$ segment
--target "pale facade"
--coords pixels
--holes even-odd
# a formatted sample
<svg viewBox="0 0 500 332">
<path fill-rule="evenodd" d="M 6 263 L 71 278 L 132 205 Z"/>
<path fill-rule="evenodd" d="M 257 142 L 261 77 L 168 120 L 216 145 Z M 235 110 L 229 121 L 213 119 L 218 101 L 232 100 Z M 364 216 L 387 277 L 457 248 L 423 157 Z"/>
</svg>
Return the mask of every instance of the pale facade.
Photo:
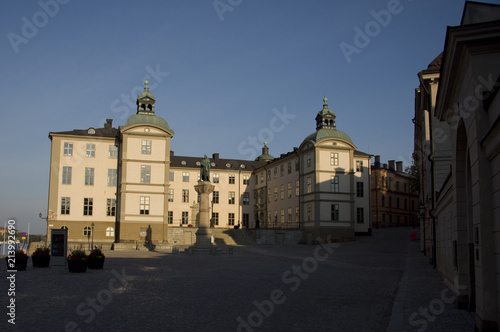
<svg viewBox="0 0 500 332">
<path fill-rule="evenodd" d="M 94 234 L 98 233 L 101 242 L 110 244 L 115 242 L 117 208 L 118 160 L 119 132 L 113 128 L 109 119 L 104 128 L 83 130 L 76 130 L 68 132 L 50 133 L 48 137 L 52 140 L 49 186 L 48 217 L 48 229 L 67 228 L 69 237 L 75 242 L 83 245 L 90 243 L 93 223 Z"/>
</svg>

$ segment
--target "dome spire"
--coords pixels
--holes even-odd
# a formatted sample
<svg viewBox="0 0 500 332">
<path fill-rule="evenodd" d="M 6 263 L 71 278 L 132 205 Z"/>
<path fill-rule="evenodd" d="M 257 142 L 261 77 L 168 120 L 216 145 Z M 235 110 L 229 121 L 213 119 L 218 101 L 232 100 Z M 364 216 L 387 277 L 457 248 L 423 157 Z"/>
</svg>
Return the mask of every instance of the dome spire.
<svg viewBox="0 0 500 332">
<path fill-rule="evenodd" d="M 317 130 L 325 128 L 326 129 L 336 129 L 336 117 L 333 111 L 328 108 L 327 100 L 326 95 L 325 95 L 323 99 L 323 109 L 319 111 L 316 117 L 316 128 Z"/>
<path fill-rule="evenodd" d="M 149 92 L 149 83 L 148 79 L 145 79 L 144 84 L 144 90 L 137 98 L 137 114 L 153 114 L 154 116 L 154 110 L 155 98 L 151 92 Z"/>
</svg>

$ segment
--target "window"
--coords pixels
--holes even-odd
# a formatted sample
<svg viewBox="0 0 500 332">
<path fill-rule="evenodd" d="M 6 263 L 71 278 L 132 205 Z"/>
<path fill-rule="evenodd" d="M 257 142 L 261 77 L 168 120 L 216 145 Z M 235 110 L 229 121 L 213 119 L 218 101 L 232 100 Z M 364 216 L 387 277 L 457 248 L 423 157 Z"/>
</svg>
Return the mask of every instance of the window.
<svg viewBox="0 0 500 332">
<path fill-rule="evenodd" d="M 64 141 L 63 155 L 68 156 L 72 156 L 73 154 L 73 143 L 65 142 Z"/>
<path fill-rule="evenodd" d="M 115 236 L 115 232 L 113 227 L 107 227 L 106 230 L 106 237 L 113 237 Z"/>
<path fill-rule="evenodd" d="M 330 187 L 331 187 L 330 190 L 332 192 L 339 192 L 339 176 L 331 176 Z"/>
<path fill-rule="evenodd" d="M 359 172 L 363 172 L 363 161 L 356 161 L 356 171 Z"/>
<path fill-rule="evenodd" d="M 381 203 L 381 204 L 384 208 L 385 204 L 385 196 L 382 196 Z"/>
<path fill-rule="evenodd" d="M 292 208 L 288 208 L 288 223 L 291 223 L 292 221 Z"/>
<path fill-rule="evenodd" d="M 219 202 L 219 191 L 213 191 L 213 202 L 214 204 L 218 204 Z"/>
<path fill-rule="evenodd" d="M 235 216 L 235 214 L 233 213 L 228 213 L 228 225 L 230 226 L 234 226 Z"/>
<path fill-rule="evenodd" d="M 151 140 L 142 140 L 141 149 L 141 154 L 151 154 L 151 147 L 152 143 Z"/>
<path fill-rule="evenodd" d="M 148 184 L 150 183 L 151 173 L 151 166 L 149 165 L 142 165 L 141 168 L 141 178 L 140 182 L 144 184 Z"/>
<path fill-rule="evenodd" d="M 190 176 L 189 172 L 183 172 L 183 174 L 182 181 L 185 182 L 189 182 L 189 174 Z"/>
<path fill-rule="evenodd" d="M 404 192 L 407 192 L 407 183 L 405 183 L 403 184 Z"/>
<path fill-rule="evenodd" d="M 95 157 L 95 144 L 86 144 L 86 157 Z"/>
<path fill-rule="evenodd" d="M 235 184 L 235 175 L 229 175 L 229 184 Z"/>
<path fill-rule="evenodd" d="M 300 211 L 298 205 L 295 210 L 295 217 L 296 223 L 299 223 L 300 221 Z"/>
<path fill-rule="evenodd" d="M 264 172 L 260 173 L 260 183 L 263 183 L 264 181 Z"/>
<path fill-rule="evenodd" d="M 61 215 L 69 215 L 70 213 L 70 197 L 61 197 Z"/>
<path fill-rule="evenodd" d="M 296 159 L 295 162 L 295 171 L 299 171 L 300 167 L 299 166 L 299 159 Z"/>
<path fill-rule="evenodd" d="M 363 197 L 364 195 L 364 183 L 362 182 L 357 182 L 356 185 L 356 191 L 357 197 Z"/>
<path fill-rule="evenodd" d="M 213 225 L 219 225 L 219 213 L 217 212 L 213 212 L 212 215 L 212 219 Z"/>
<path fill-rule="evenodd" d="M 284 185 L 282 184 L 280 188 L 280 198 L 283 199 L 284 199 Z"/>
<path fill-rule="evenodd" d="M 406 197 L 404 200 L 404 209 L 407 210 L 408 208 L 408 203 Z"/>
<path fill-rule="evenodd" d="M 307 160 L 306 164 L 308 168 L 309 167 L 311 166 L 311 154 L 308 154 L 307 156 Z"/>
<path fill-rule="evenodd" d="M 396 208 L 398 208 L 399 210 L 400 206 L 400 201 L 399 197 L 397 198 L 396 199 Z"/>
<path fill-rule="evenodd" d="M 243 178 L 243 183 L 244 185 L 248 185 L 249 183 L 249 177 L 248 175 L 244 175 Z"/>
<path fill-rule="evenodd" d="M 168 224 L 173 224 L 173 211 L 168 211 Z"/>
<path fill-rule="evenodd" d="M 258 177 L 256 174 L 255 179 L 255 184 L 258 184 Z"/>
<path fill-rule="evenodd" d="M 280 165 L 280 176 L 283 176 L 284 174 L 284 165 L 282 165 L 284 164 Z"/>
<path fill-rule="evenodd" d="M 290 198 L 292 197 L 292 189 L 291 182 L 289 182 L 287 186 L 287 197 Z"/>
<path fill-rule="evenodd" d="M 309 204 L 307 206 L 307 221 L 311 221 L 312 217 L 312 206 L 313 205 Z"/>
<path fill-rule="evenodd" d="M 106 206 L 106 216 L 115 216 L 116 214 L 116 199 L 107 199 Z"/>
<path fill-rule="evenodd" d="M 284 224 L 284 209 L 281 209 L 280 218 L 281 224 Z"/>
<path fill-rule="evenodd" d="M 275 167 L 274 170 L 274 177 L 276 180 L 277 176 L 277 167 Z"/>
<path fill-rule="evenodd" d="M 339 205 L 337 204 L 332 204 L 331 207 L 331 221 L 338 221 L 339 219 Z"/>
<path fill-rule="evenodd" d="M 188 211 L 182 211 L 182 221 L 181 219 L 182 224 L 188 224 L 189 221 L 188 218 L 189 220 L 188 215 Z"/>
<path fill-rule="evenodd" d="M 72 167 L 68 166 L 63 166 L 62 179 L 62 184 L 71 184 L 72 171 Z"/>
<path fill-rule="evenodd" d="M 249 199 L 250 197 L 249 192 L 244 192 L 243 195 L 242 200 L 242 204 L 245 205 L 249 205 Z"/>
<path fill-rule="evenodd" d="M 399 182 L 400 181 L 397 181 L 396 184 L 396 191 L 399 191 L 399 185 L 400 187 Z"/>
<path fill-rule="evenodd" d="M 213 174 L 213 183 L 219 183 L 219 174 Z"/>
<path fill-rule="evenodd" d="M 87 168 L 89 167 L 85 168 L 85 185 L 94 185 L 94 168 Z"/>
<path fill-rule="evenodd" d="M 247 213 L 243 213 L 242 218 L 243 216 L 243 226 L 244 228 L 248 228 L 249 226 L 249 214 Z"/>
<path fill-rule="evenodd" d="M 277 201 L 278 197 L 277 191 L 277 187 L 274 187 L 274 201 Z"/>
<path fill-rule="evenodd" d="M 274 224 L 276 225 L 278 222 L 278 217 L 276 209 L 274 212 Z"/>
<path fill-rule="evenodd" d="M 308 177 L 307 180 L 307 193 L 311 193 L 312 191 L 312 181 L 311 177 Z"/>
<path fill-rule="evenodd" d="M 87 226 L 85 226 L 83 231 L 83 235 L 89 237 L 91 236 L 91 227 Z"/>
<path fill-rule="evenodd" d="M 272 202 L 271 201 L 271 188 L 268 188 L 268 203 Z"/>
<path fill-rule="evenodd" d="M 174 189 L 169 189 L 168 200 L 168 202 L 173 202 L 174 200 Z"/>
<path fill-rule="evenodd" d="M 107 184 L 109 186 L 116 186 L 117 184 L 117 169 L 108 169 L 108 173 Z"/>
<path fill-rule="evenodd" d="M 270 181 L 271 179 L 271 170 L 267 170 L 267 180 Z"/>
<path fill-rule="evenodd" d="M 183 189 L 182 192 L 182 202 L 185 203 L 189 203 L 189 190 L 187 189 Z"/>
<path fill-rule="evenodd" d="M 338 153 L 333 153 L 333 151 L 330 155 L 330 165 L 334 166 L 338 166 L 339 164 L 339 158 Z"/>
<path fill-rule="evenodd" d="M 174 173 L 175 172 L 171 171 L 169 173 L 169 181 L 173 182 L 174 180 Z"/>
<path fill-rule="evenodd" d="M 143 215 L 149 215 L 150 205 L 150 197 L 148 196 L 140 196 L 140 214 Z"/>
<path fill-rule="evenodd" d="M 109 145 L 108 152 L 108 157 L 111 158 L 115 159 L 118 158 L 118 147 L 114 145 Z"/>
<path fill-rule="evenodd" d="M 287 167 L 288 174 L 291 174 L 292 170 L 292 166 L 291 162 L 288 162 Z"/>
<path fill-rule="evenodd" d="M 230 204 L 235 204 L 235 192 L 231 191 L 228 194 L 228 199 L 229 197 L 228 202 Z"/>
<path fill-rule="evenodd" d="M 84 202 L 83 215 L 90 216 L 92 216 L 93 212 L 93 198 L 84 198 Z"/>
<path fill-rule="evenodd" d="M 364 223 L 364 208 L 358 207 L 357 210 L 357 223 L 360 224 Z"/>
<path fill-rule="evenodd" d="M 271 223 L 271 213 L 269 210 L 268 215 L 268 216 L 267 220 L 268 218 L 267 222 L 269 226 Z"/>
<path fill-rule="evenodd" d="M 392 205 L 392 197 L 389 197 L 389 206 L 391 209 Z"/>
<path fill-rule="evenodd" d="M 300 181 L 298 180 L 296 180 L 295 189 L 295 195 L 298 196 L 299 196 L 300 192 Z"/>
</svg>

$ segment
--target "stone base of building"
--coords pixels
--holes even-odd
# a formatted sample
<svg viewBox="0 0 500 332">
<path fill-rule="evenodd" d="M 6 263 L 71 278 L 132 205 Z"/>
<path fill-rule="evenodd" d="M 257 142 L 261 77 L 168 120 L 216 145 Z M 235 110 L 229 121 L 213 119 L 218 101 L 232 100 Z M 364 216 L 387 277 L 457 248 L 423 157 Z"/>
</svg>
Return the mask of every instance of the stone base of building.
<svg viewBox="0 0 500 332">
<path fill-rule="evenodd" d="M 347 242 L 355 240 L 355 234 L 353 229 L 326 228 L 304 228 L 304 242 L 307 244 L 327 243 L 334 242 Z"/>
<path fill-rule="evenodd" d="M 484 320 L 476 314 L 475 317 L 475 331 L 480 332 L 497 332 L 498 330 L 498 323 L 495 321 Z"/>
</svg>

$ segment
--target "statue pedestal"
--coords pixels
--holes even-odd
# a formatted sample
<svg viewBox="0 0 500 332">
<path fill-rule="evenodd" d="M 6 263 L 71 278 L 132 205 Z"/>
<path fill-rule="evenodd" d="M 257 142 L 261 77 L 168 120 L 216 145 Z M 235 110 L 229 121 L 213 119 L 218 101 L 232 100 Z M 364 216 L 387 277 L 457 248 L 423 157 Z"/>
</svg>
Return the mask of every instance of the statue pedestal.
<svg viewBox="0 0 500 332">
<path fill-rule="evenodd" d="M 199 181 L 195 188 L 196 192 L 200 195 L 199 212 L 199 227 L 196 233 L 196 242 L 189 249 L 189 253 L 206 253 L 210 254 L 215 252 L 215 245 L 213 245 L 211 240 L 212 234 L 210 227 L 210 205 L 209 194 L 212 193 L 215 187 L 208 181 Z"/>
</svg>

